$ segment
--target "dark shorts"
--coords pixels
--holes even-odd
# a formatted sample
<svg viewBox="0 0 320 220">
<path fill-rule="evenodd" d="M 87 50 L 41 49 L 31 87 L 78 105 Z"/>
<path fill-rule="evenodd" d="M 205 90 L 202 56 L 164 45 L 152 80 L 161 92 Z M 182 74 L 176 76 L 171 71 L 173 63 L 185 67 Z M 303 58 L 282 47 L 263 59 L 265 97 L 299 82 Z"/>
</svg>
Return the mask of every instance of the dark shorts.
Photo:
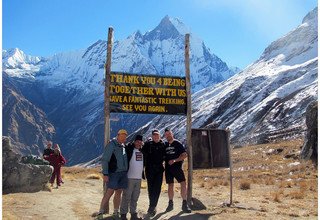
<svg viewBox="0 0 320 220">
<path fill-rule="evenodd" d="M 180 183 L 184 181 L 186 181 L 184 173 L 181 166 L 171 166 L 167 165 L 165 169 L 165 173 L 166 181 L 167 184 L 174 183 L 174 178 Z"/>
<path fill-rule="evenodd" d="M 128 183 L 127 172 L 117 172 L 115 173 L 110 173 L 109 176 L 109 181 L 107 185 L 108 188 L 113 189 L 126 189 L 128 187 Z"/>
</svg>

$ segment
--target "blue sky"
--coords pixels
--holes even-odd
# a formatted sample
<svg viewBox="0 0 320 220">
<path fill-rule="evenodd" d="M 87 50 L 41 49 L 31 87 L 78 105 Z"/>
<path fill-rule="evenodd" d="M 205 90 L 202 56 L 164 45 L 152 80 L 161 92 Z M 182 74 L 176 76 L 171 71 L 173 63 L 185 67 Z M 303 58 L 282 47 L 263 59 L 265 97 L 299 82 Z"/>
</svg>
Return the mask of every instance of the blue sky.
<svg viewBox="0 0 320 220">
<path fill-rule="evenodd" d="M 176 17 L 183 21 L 193 32 L 200 37 L 211 50 L 215 54 L 230 65 L 243 68 L 255 61 L 269 44 L 299 25 L 305 15 L 317 5 L 317 0 L 164 0 L 160 1 L 152 0 L 145 1 L 139 0 L 53 0 L 2 0 L 3 13 L 2 48 L 6 49 L 16 47 L 31 55 L 40 56 L 48 56 L 59 52 L 77 49 L 86 48 L 99 39 L 106 39 L 108 26 L 113 26 L 115 40 L 122 40 L 138 29 L 143 33 L 156 27 L 164 16 Z"/>
</svg>

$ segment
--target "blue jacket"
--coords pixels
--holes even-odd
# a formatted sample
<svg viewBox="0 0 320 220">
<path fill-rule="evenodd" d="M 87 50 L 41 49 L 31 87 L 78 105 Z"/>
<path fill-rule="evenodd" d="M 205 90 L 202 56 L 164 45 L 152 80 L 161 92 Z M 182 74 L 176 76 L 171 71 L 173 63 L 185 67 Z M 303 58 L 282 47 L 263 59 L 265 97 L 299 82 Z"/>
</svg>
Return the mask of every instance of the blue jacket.
<svg viewBox="0 0 320 220">
<path fill-rule="evenodd" d="M 110 173 L 127 171 L 128 169 L 128 164 L 127 155 L 125 150 L 124 145 L 119 144 L 116 139 L 112 139 L 105 149 L 104 148 L 104 152 L 102 156 L 102 171 L 103 175 L 109 175 Z M 115 167 L 110 170 L 111 166 Z"/>
</svg>

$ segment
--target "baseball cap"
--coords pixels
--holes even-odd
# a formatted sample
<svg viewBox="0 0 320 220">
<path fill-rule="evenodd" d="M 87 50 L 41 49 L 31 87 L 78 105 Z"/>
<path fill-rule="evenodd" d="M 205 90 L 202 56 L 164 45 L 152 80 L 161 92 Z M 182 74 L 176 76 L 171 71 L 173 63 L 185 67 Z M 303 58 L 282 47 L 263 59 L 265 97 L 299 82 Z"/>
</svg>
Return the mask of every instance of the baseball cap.
<svg viewBox="0 0 320 220">
<path fill-rule="evenodd" d="M 165 132 L 170 131 L 172 130 L 168 127 L 166 129 L 165 127 Z"/>
<path fill-rule="evenodd" d="M 135 141 L 138 140 L 142 141 L 143 140 L 143 136 L 141 135 L 136 135 L 135 137 Z"/>
<path fill-rule="evenodd" d="M 121 129 L 118 131 L 118 135 L 123 134 L 128 135 L 127 131 L 123 129 Z"/>
<path fill-rule="evenodd" d="M 158 129 L 154 129 L 153 131 L 152 129 L 152 134 L 160 134 L 159 130 Z"/>
</svg>

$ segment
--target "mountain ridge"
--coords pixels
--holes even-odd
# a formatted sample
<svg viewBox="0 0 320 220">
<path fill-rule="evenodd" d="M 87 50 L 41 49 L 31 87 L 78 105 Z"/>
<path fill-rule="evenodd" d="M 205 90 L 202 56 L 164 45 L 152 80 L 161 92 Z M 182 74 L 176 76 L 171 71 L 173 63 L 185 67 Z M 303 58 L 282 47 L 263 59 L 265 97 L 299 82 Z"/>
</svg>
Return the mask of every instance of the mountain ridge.
<svg viewBox="0 0 320 220">
<path fill-rule="evenodd" d="M 39 57 L 30 59 L 26 56 L 22 56 L 23 60 L 17 54 L 15 62 L 10 61 L 12 66 L 6 65 L 9 59 L 3 59 L 3 74 L 7 74 L 24 96 L 34 105 L 45 113 L 50 123 L 54 125 L 56 132 L 52 138 L 55 142 L 59 143 L 70 164 L 75 164 L 93 159 L 102 153 L 103 147 L 103 119 L 104 87 L 103 83 L 107 44 L 106 40 L 98 40 L 87 48 L 71 51 L 58 53 L 46 58 Z M 189 30 L 179 19 L 164 17 L 156 28 L 152 31 L 142 34 L 138 30 L 125 39 L 114 41 L 113 48 L 111 71 L 180 76 L 184 75 L 184 36 L 181 32 Z M 191 33 L 191 65 L 193 88 L 193 92 L 218 82 L 234 74 L 222 60 L 210 52 L 201 39 Z M 111 114 L 111 136 L 115 135 L 117 130 L 124 127 L 130 132 L 147 123 L 155 117 L 154 115 L 133 115 Z M 4 57 L 10 53 L 3 51 Z M 2 135 L 7 135 L 8 131 L 4 131 Z M 43 147 L 39 146 L 40 152 Z M 10 107 L 4 105 L 5 109 Z M 22 63 L 27 65 L 19 65 Z"/>
</svg>

